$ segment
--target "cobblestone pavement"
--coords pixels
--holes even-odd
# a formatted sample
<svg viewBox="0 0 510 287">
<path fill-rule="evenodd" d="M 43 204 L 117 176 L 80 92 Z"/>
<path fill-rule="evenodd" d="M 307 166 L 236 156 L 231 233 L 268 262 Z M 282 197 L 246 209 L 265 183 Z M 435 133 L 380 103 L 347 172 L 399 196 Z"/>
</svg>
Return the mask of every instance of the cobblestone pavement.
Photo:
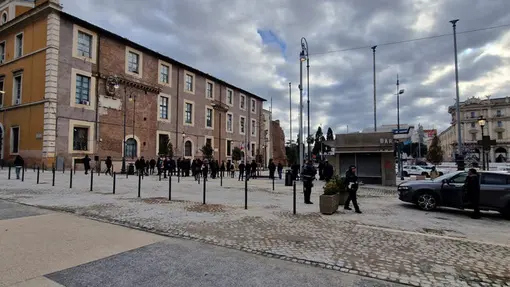
<svg viewBox="0 0 510 287">
<path fill-rule="evenodd" d="M 207 205 L 201 203 L 203 185 L 186 178 L 179 183 L 173 178 L 172 201 L 168 201 L 168 181 L 159 181 L 155 178 L 144 179 L 141 199 L 136 198 L 136 179 L 118 179 L 116 196 L 111 194 L 111 178 L 103 176 L 94 179 L 94 192 L 88 192 L 89 179 L 80 174 L 75 177 L 76 188 L 70 189 L 66 180 L 69 175 L 58 175 L 58 181 L 55 187 L 51 187 L 51 174 L 45 173 L 42 185 L 34 185 L 33 175 L 24 182 L 6 180 L 5 172 L 0 172 L 1 198 L 28 204 L 70 211 L 103 220 L 145 229 L 173 236 L 184 237 L 264 255 L 385 280 L 418 286 L 506 286 L 510 286 L 510 228 L 507 222 L 492 214 L 479 221 L 473 222 L 462 212 L 447 211 L 432 213 L 425 213 L 398 202 L 392 189 L 364 188 L 360 190 L 360 201 L 364 214 L 359 215 L 342 210 L 331 216 L 320 215 L 317 204 L 312 206 L 302 204 L 302 194 L 298 192 L 298 214 L 292 214 L 292 190 L 278 181 L 273 192 L 271 182 L 266 179 L 250 180 L 248 189 L 249 209 L 244 209 L 244 183 L 225 178 L 224 187 L 220 187 L 217 180 L 207 182 Z M 323 183 L 317 182 L 315 188 L 319 190 Z"/>
</svg>

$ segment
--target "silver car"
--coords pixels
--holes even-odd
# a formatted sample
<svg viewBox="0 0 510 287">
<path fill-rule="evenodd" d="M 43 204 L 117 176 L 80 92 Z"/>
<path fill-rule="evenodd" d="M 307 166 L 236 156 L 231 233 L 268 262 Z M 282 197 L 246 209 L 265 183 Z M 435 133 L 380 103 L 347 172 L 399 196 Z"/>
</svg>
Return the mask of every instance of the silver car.
<svg viewBox="0 0 510 287">
<path fill-rule="evenodd" d="M 446 174 L 432 180 L 423 180 L 403 182 L 398 186 L 399 198 L 402 201 L 416 204 L 423 210 L 433 210 L 440 206 L 464 209 L 473 208 L 465 195 L 464 184 L 467 175 L 467 171 L 457 171 L 452 173 Z M 497 211 L 503 214 L 505 217 L 510 219 L 510 174 L 500 172 L 480 171 L 480 210 L 486 210 Z"/>
</svg>

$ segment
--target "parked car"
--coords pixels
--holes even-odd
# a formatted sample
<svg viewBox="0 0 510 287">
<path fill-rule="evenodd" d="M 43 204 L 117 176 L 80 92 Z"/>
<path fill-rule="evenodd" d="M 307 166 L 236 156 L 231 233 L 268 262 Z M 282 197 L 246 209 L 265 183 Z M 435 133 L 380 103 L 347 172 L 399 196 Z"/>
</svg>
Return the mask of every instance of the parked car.
<svg viewBox="0 0 510 287">
<path fill-rule="evenodd" d="M 404 166 L 402 169 L 402 175 L 405 177 L 407 177 L 411 175 L 421 175 L 429 177 L 430 169 L 427 169 L 422 166 L 415 165 L 411 165 L 409 166 Z"/>
<path fill-rule="evenodd" d="M 441 176 L 447 173 L 449 173 L 449 171 L 441 168 L 436 167 L 436 171 L 437 171 L 439 176 Z M 431 169 L 432 171 L 433 166 L 429 166 L 430 165 L 426 166 L 419 166 L 421 167 L 427 171 L 430 176 Z"/>
<path fill-rule="evenodd" d="M 427 211 L 435 209 L 440 206 L 458 208 L 460 209 L 471 208 L 471 205 L 465 196 L 464 183 L 467 176 L 467 171 L 456 171 L 439 177 L 432 180 L 424 180 L 403 182 L 398 186 L 399 198 L 402 201 L 416 204 L 420 208 Z M 497 211 L 503 214 L 506 218 L 510 218 L 510 174 L 503 172 L 479 171 L 481 188 L 480 197 L 480 210 L 486 210 Z"/>
</svg>

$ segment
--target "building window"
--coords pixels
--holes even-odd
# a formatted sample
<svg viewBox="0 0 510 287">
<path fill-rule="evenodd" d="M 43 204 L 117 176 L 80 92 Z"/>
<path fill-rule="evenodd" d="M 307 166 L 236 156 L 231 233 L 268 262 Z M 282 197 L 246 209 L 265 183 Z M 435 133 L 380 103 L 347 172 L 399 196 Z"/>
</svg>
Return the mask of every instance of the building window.
<svg viewBox="0 0 510 287">
<path fill-rule="evenodd" d="M 498 117 L 502 116 L 501 110 L 497 110 L 496 116 Z"/>
<path fill-rule="evenodd" d="M 227 104 L 232 106 L 233 104 L 233 91 L 229 89 L 227 89 Z"/>
<path fill-rule="evenodd" d="M 192 145 L 191 140 L 190 142 L 189 140 L 185 142 L 184 147 L 184 156 L 187 157 L 191 157 L 192 155 Z"/>
<path fill-rule="evenodd" d="M 256 135 L 256 120 L 252 119 L 251 124 L 251 135 L 254 136 Z"/>
<path fill-rule="evenodd" d="M 139 66 L 140 58 L 139 54 L 138 54 L 134 52 L 130 51 L 128 53 L 128 71 L 132 73 L 139 74 Z"/>
<path fill-rule="evenodd" d="M 163 119 L 168 120 L 168 97 L 160 96 L 159 110 L 160 114 L 160 119 Z"/>
<path fill-rule="evenodd" d="M 89 58 L 93 57 L 92 56 L 91 50 L 92 48 L 92 35 L 85 33 L 81 31 L 78 31 L 78 45 L 77 47 L 78 51 L 78 55 L 81 56 Z"/>
<path fill-rule="evenodd" d="M 2 24 L 6 23 L 8 19 L 8 15 L 6 11 L 5 10 L 2 14 L 1 19 L 2 23 L 0 24 Z"/>
<path fill-rule="evenodd" d="M 476 127 L 475 122 L 472 122 L 471 124 L 471 128 L 475 128 Z"/>
<path fill-rule="evenodd" d="M 503 133 L 502 132 L 498 132 L 497 134 L 497 138 L 498 140 L 502 140 L 503 138 Z"/>
<path fill-rule="evenodd" d="M 212 147 L 213 146 L 212 143 L 212 139 L 210 138 L 206 138 L 206 140 L 205 145 L 208 146 Z"/>
<path fill-rule="evenodd" d="M 227 140 L 226 143 L 226 152 L 227 156 L 232 156 L 232 142 L 231 140 Z"/>
<path fill-rule="evenodd" d="M 475 118 L 476 116 L 476 112 L 471 112 L 470 115 L 471 118 Z"/>
<path fill-rule="evenodd" d="M 206 82 L 206 97 L 212 99 L 214 96 L 213 92 L 214 88 L 214 86 L 212 82 Z"/>
<path fill-rule="evenodd" d="M 231 113 L 227 113 L 226 122 L 227 128 L 227 132 L 233 132 L 233 115 Z"/>
<path fill-rule="evenodd" d="M 168 65 L 162 64 L 160 66 L 160 82 L 165 84 L 169 84 L 169 71 L 170 69 Z"/>
<path fill-rule="evenodd" d="M 498 121 L 497 123 L 497 127 L 503 127 L 503 125 L 502 121 Z"/>
<path fill-rule="evenodd" d="M 0 42 L 0 64 L 4 62 L 5 61 L 5 57 L 6 43 L 4 40 L 1 44 Z"/>
<path fill-rule="evenodd" d="M 476 134 L 471 134 L 471 139 L 472 141 L 476 141 Z"/>
<path fill-rule="evenodd" d="M 245 106 L 246 98 L 244 95 L 240 95 L 240 109 L 245 110 Z"/>
<path fill-rule="evenodd" d="M 168 134 L 159 134 L 158 139 L 158 155 L 162 155 L 164 156 L 168 155 L 169 150 L 168 149 L 168 145 L 170 141 L 169 136 Z"/>
<path fill-rule="evenodd" d="M 240 122 L 239 131 L 242 135 L 243 134 L 245 133 L 245 117 L 241 116 L 240 118 Z"/>
<path fill-rule="evenodd" d="M 13 101 L 13 105 L 17 105 L 21 104 L 22 96 L 22 74 L 20 73 L 16 74 L 15 73 L 13 80 L 13 96 L 14 94 Z"/>
<path fill-rule="evenodd" d="M 126 157 L 135 158 L 137 157 L 137 143 L 136 139 L 132 138 L 128 138 L 130 139 L 127 139 L 125 145 L 126 143 L 125 150 L 125 155 Z"/>
<path fill-rule="evenodd" d="M 2 77 L 0 77 L 0 91 L 4 91 L 4 78 Z M 4 101 L 4 94 L 0 93 L 0 107 L 3 107 Z M 1 152 L 1 148 L 0 150 Z"/>
<path fill-rule="evenodd" d="M 191 103 L 185 103 L 185 123 L 190 125 L 193 124 L 193 104 Z"/>
<path fill-rule="evenodd" d="M 211 108 L 206 108 L 206 127 L 211 128 L 213 127 L 213 109 Z"/>
<path fill-rule="evenodd" d="M 251 111 L 252 113 L 256 113 L 256 102 L 253 98 L 251 101 Z"/>
<path fill-rule="evenodd" d="M 91 78 L 89 77 L 77 74 L 76 77 L 76 89 L 75 100 L 76 104 L 87 105 L 89 105 L 90 99 L 90 84 Z"/>
<path fill-rule="evenodd" d="M 73 150 L 78 151 L 88 151 L 88 139 L 89 129 L 85 127 L 74 127 L 73 130 Z"/>
<path fill-rule="evenodd" d="M 185 87 L 187 92 L 193 92 L 193 75 L 189 74 L 185 74 L 185 82 L 186 86 Z"/>
<path fill-rule="evenodd" d="M 20 33 L 15 36 L 15 58 L 21 57 L 23 54 L 23 33 Z"/>
<path fill-rule="evenodd" d="M 11 127 L 11 154 L 17 154 L 19 153 L 20 139 L 20 128 L 18 127 Z"/>
<path fill-rule="evenodd" d="M 254 157 L 255 155 L 255 143 L 252 143 L 251 146 L 251 156 Z"/>
</svg>

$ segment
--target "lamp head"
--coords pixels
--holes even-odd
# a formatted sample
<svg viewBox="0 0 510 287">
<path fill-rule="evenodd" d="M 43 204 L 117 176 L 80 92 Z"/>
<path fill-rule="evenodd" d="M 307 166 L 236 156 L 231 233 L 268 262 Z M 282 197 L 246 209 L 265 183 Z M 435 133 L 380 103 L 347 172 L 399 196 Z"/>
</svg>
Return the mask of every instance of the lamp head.
<svg viewBox="0 0 510 287">
<path fill-rule="evenodd" d="M 404 91 L 406 90 L 402 89 L 399 91 L 399 94 L 404 94 Z"/>
<path fill-rule="evenodd" d="M 300 54 L 300 58 L 301 62 L 302 62 L 306 61 L 306 57 L 303 49 Z"/>
<path fill-rule="evenodd" d="M 119 89 L 119 84 L 116 83 L 114 86 L 114 89 L 117 89 L 115 90 Z"/>
<path fill-rule="evenodd" d="M 486 119 L 482 116 L 480 116 L 478 120 L 478 124 L 483 128 L 486 124 Z"/>
</svg>

